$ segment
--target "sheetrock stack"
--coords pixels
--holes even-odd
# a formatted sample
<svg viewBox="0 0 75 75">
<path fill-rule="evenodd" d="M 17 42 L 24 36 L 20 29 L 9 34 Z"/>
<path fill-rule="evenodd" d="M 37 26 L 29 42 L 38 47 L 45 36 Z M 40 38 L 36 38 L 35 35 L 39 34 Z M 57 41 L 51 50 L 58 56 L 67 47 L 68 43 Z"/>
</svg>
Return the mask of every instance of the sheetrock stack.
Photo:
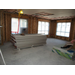
<svg viewBox="0 0 75 75">
<path fill-rule="evenodd" d="M 22 35 L 14 34 L 16 35 L 11 35 L 11 40 L 13 43 L 15 47 L 20 48 L 24 48 L 34 46 L 42 45 L 46 44 L 46 39 L 47 39 L 46 35 L 36 34 L 30 34 Z"/>
</svg>

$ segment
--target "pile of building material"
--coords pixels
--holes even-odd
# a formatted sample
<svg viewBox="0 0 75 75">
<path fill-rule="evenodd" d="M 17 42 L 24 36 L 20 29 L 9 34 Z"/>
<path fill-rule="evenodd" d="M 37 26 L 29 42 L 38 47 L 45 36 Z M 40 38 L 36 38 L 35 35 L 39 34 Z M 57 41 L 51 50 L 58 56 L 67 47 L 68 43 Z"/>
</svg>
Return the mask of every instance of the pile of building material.
<svg viewBox="0 0 75 75">
<path fill-rule="evenodd" d="M 28 34 L 24 35 L 14 34 L 16 35 L 11 35 L 11 41 L 16 48 L 23 48 L 35 46 L 42 45 L 46 44 L 46 39 L 47 39 L 46 35 L 36 34 Z"/>
<path fill-rule="evenodd" d="M 58 54 L 69 59 L 75 60 L 75 49 L 68 50 L 64 48 L 63 49 L 60 47 L 64 45 L 59 45 L 61 46 L 53 46 L 52 51 L 53 52 Z"/>
</svg>

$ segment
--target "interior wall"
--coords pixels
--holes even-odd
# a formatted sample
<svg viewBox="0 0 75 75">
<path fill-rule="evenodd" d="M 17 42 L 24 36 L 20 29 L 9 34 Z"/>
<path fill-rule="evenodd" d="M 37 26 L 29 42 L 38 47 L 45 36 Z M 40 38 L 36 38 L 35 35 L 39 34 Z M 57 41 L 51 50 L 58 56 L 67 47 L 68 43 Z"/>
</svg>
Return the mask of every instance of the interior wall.
<svg viewBox="0 0 75 75">
<path fill-rule="evenodd" d="M 51 38 L 55 38 L 56 34 L 56 20 L 51 20 L 50 23 L 50 36 Z"/>
<path fill-rule="evenodd" d="M 70 36 L 70 40 L 71 40 L 75 39 L 75 17 L 73 20 L 72 18 L 71 29 Z"/>
<path fill-rule="evenodd" d="M 30 30 L 30 16 L 22 15 L 19 16 L 19 14 L 11 14 L 11 18 L 16 18 L 27 19 L 28 21 L 28 33 L 30 33 L 29 28 Z"/>
<path fill-rule="evenodd" d="M 69 41 L 75 39 L 75 19 L 72 19 L 68 20 L 51 20 L 50 29 L 50 36 L 51 38 L 55 38 L 65 40 Z M 56 34 L 57 22 L 71 22 L 70 37 L 68 37 L 56 36 Z"/>
<path fill-rule="evenodd" d="M 1 27 L 0 27 L 0 44 L 1 44 Z M 0 15 L 0 26 L 1 26 L 1 15 Z M 1 14 L 1 13 L 0 13 Z"/>
<path fill-rule="evenodd" d="M 11 14 L 5 13 L 4 16 L 4 21 L 3 19 L 4 23 L 4 30 L 3 28 L 4 36 L 5 40 L 3 41 L 7 41 L 5 42 L 10 41 L 11 37 L 11 19 L 12 17 L 17 18 L 19 18 L 18 14 Z M 27 19 L 28 21 L 28 34 L 36 34 L 37 32 L 37 25 L 38 19 L 35 17 L 25 15 L 21 15 L 20 18 Z"/>
<path fill-rule="evenodd" d="M 37 34 L 37 29 L 38 19 L 36 17 L 32 17 L 32 15 L 29 20 L 29 33 L 32 34 Z"/>
<path fill-rule="evenodd" d="M 5 42 L 4 31 L 4 14 L 1 10 L 0 13 L 0 26 L 2 26 L 1 29 L 1 44 L 3 44 L 4 40 Z"/>
<path fill-rule="evenodd" d="M 4 25 L 5 33 L 5 39 L 6 43 L 8 41 L 10 41 L 11 31 L 11 14 L 4 14 L 4 21 L 5 27 Z"/>
<path fill-rule="evenodd" d="M 1 26 L 0 28 L 0 45 L 1 43 Z"/>
<path fill-rule="evenodd" d="M 28 20 L 28 34 L 37 34 L 38 30 L 38 20 L 45 21 L 51 22 L 49 21 L 51 20 L 39 19 L 36 17 L 31 16 L 21 15 L 20 18 L 23 18 Z M 11 14 L 11 18 L 12 17 L 18 18 L 18 14 Z"/>
<path fill-rule="evenodd" d="M 38 23 L 39 19 L 41 21 L 46 21 L 50 22 L 49 31 L 49 35 L 46 37 L 55 38 L 66 40 L 70 40 L 75 39 L 75 19 L 72 19 L 72 23 L 71 28 L 70 37 L 68 38 L 57 36 L 56 35 L 56 28 L 57 24 L 56 26 L 57 22 L 58 21 L 60 20 L 53 20 L 41 19 L 34 17 L 25 15 L 21 15 L 20 18 L 23 18 L 28 20 L 28 34 L 37 34 L 38 28 Z M 5 13 L 1 14 L 3 13 L 0 14 L 1 18 L 3 19 L 0 19 L 0 22 L 3 27 L 2 30 L 2 36 L 3 36 L 2 40 L 5 42 L 6 41 L 10 41 L 11 37 L 11 19 L 12 17 L 19 18 L 18 14 L 11 14 Z M 2 14 L 2 17 L 1 15 Z"/>
</svg>

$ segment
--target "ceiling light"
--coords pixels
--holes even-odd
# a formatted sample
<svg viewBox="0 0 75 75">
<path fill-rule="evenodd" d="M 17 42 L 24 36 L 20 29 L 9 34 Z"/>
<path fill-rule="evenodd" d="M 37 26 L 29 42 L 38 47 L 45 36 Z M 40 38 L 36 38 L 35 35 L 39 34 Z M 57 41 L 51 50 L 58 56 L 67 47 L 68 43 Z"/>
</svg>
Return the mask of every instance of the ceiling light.
<svg viewBox="0 0 75 75">
<path fill-rule="evenodd" d="M 20 14 L 23 14 L 23 11 L 21 9 Z"/>
</svg>

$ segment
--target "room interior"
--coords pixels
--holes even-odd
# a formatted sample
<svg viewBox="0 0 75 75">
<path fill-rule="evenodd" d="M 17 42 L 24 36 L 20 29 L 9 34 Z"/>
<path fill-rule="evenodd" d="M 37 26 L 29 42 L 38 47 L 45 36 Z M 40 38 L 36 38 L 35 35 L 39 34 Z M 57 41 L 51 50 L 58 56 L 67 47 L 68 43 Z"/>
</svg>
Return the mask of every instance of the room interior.
<svg viewBox="0 0 75 75">
<path fill-rule="evenodd" d="M 33 65 L 31 64 L 36 65 L 34 64 L 39 65 L 37 64 L 42 65 L 48 65 L 46 64 L 51 65 L 51 64 L 55 65 L 66 64 L 75 65 L 75 61 L 70 60 L 56 54 L 52 52 L 52 47 L 55 45 L 65 44 L 65 43 L 74 39 L 75 39 L 75 9 L 0 9 L 0 36 L 1 34 L 0 38 L 1 42 L 0 47 L 3 53 L 6 63 L 6 64 L 10 65 L 14 64 L 17 65 L 18 64 L 22 65 L 20 64 L 27 65 Z M 46 43 L 47 44 L 43 46 L 33 47 L 21 50 L 22 51 L 16 52 L 16 50 L 10 41 L 11 39 L 11 34 L 19 34 L 20 32 L 21 31 L 17 32 L 18 31 L 14 32 L 13 28 L 17 28 L 14 26 L 13 27 L 13 23 L 12 23 L 15 18 L 18 22 L 17 27 L 18 25 L 19 23 L 19 29 L 19 31 L 22 27 L 21 24 L 20 25 L 19 22 L 21 23 L 21 19 L 22 20 L 26 21 L 27 29 L 27 34 L 40 34 L 38 33 L 43 34 L 44 32 L 44 34 L 47 38 Z M 58 23 L 69 23 L 70 25 L 68 35 L 66 31 L 64 34 L 60 35 L 57 32 L 57 27 Z M 48 31 L 47 29 L 45 33 L 45 30 L 41 32 L 38 31 L 40 22 L 42 25 L 42 21 L 45 25 L 45 23 L 48 23 Z M 62 27 L 64 31 L 64 29 L 66 27 Z M 1 65 L 3 63 L 1 62 L 0 62 Z M 19 56 L 21 55 L 22 57 Z M 21 14 L 20 12 L 21 10 Z M 23 10 L 23 14 L 22 12 Z M 68 28 L 67 26 L 66 28 Z"/>
</svg>

